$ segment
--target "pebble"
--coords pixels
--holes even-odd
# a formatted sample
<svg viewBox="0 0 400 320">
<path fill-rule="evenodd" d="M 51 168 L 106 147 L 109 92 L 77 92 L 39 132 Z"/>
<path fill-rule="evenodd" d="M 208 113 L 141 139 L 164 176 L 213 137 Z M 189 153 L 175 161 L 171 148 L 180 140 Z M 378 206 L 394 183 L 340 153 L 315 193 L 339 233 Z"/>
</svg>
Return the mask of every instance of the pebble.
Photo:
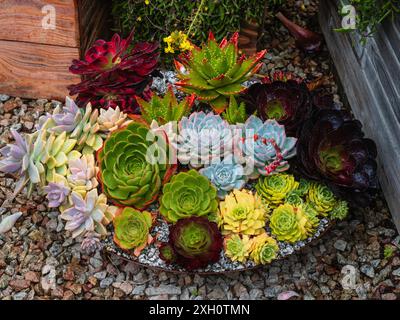
<svg viewBox="0 0 400 320">
<path fill-rule="evenodd" d="M 360 271 L 369 277 L 372 278 L 375 276 L 375 272 L 374 268 L 370 265 L 369 265 L 366 264 L 361 266 Z"/>
<path fill-rule="evenodd" d="M 108 287 L 114 282 L 114 278 L 112 277 L 107 277 L 103 279 L 100 282 L 100 288 L 104 288 L 103 289 Z"/>
<path fill-rule="evenodd" d="M 400 268 L 399 268 L 395 270 L 393 270 L 392 275 L 398 277 L 400 277 Z"/>
<path fill-rule="evenodd" d="M 154 296 L 162 294 L 169 295 L 180 295 L 181 293 L 181 288 L 177 287 L 173 285 L 161 285 L 158 287 L 154 287 L 145 289 L 145 291 L 146 295 L 150 296 Z"/>
<path fill-rule="evenodd" d="M 338 250 L 343 252 L 344 251 L 345 251 L 347 244 L 347 242 L 341 239 L 337 240 L 334 244 L 334 247 Z"/>
<path fill-rule="evenodd" d="M 13 295 L 13 300 L 25 300 L 27 298 L 28 294 L 27 292 L 20 292 Z"/>
</svg>

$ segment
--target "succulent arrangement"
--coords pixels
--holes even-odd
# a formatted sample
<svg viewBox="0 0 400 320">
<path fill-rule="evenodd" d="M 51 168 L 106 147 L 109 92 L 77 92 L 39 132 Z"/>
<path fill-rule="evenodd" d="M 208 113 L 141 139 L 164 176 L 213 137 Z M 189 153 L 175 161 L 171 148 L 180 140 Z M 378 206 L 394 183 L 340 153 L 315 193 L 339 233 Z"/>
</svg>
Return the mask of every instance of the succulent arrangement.
<svg viewBox="0 0 400 320">
<path fill-rule="evenodd" d="M 243 83 L 259 69 L 263 52 L 249 58 L 238 56 L 236 34 L 218 44 L 211 34 L 205 45 L 190 47 L 176 64 L 180 80 L 163 93 L 148 90 L 158 58 L 157 45 L 150 43 L 131 44 L 132 35 L 125 40 L 115 35 L 110 42 L 98 40 L 82 61 L 74 61 L 70 71 L 84 75 L 86 79 L 71 91 L 78 93 L 77 104 L 69 97 L 65 103 L 39 119 L 35 132 L 31 134 L 10 133 L 15 142 L 0 149 L 0 171 L 16 177 L 14 196 L 26 189 L 28 196 L 35 190 L 46 197 L 48 208 L 58 208 L 66 229 L 86 253 L 91 254 L 111 241 L 120 253 L 138 262 L 149 255 L 170 270 L 211 270 L 212 266 L 230 263 L 235 269 L 268 264 L 275 259 L 283 258 L 285 246 L 298 246 L 318 236 L 328 222 L 345 219 L 352 204 L 366 204 L 376 187 L 376 146 L 371 140 L 364 138 L 360 123 L 344 111 L 335 109 L 329 96 L 310 91 L 304 83 L 286 75 L 278 75 L 253 85 L 241 95 L 246 88 Z M 177 89 L 189 94 L 176 94 Z M 355 201 L 346 202 L 348 197 Z"/>
</svg>

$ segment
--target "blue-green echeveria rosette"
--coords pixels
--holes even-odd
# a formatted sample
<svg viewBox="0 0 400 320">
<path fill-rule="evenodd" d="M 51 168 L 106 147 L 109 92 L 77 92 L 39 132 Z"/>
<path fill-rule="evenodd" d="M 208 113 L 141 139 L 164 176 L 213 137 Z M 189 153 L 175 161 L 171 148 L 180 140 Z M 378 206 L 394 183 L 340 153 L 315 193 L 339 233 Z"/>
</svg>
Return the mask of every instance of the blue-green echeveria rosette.
<svg viewBox="0 0 400 320">
<path fill-rule="evenodd" d="M 142 209 L 156 200 L 163 183 L 169 179 L 176 166 L 168 164 L 167 153 L 168 155 L 168 147 L 167 140 L 164 132 L 153 133 L 146 125 L 134 122 L 123 128 L 113 132 L 105 142 L 102 150 L 98 154 L 98 161 L 100 164 L 100 178 L 104 192 L 108 198 L 117 204 L 124 206 L 131 206 L 137 209 Z"/>
<path fill-rule="evenodd" d="M 217 194 L 216 188 L 213 186 L 207 178 L 201 175 L 195 170 L 193 169 L 187 172 L 182 172 L 172 177 L 170 182 L 164 185 L 163 189 L 163 193 L 160 199 L 160 213 L 169 223 L 176 223 L 179 219 L 186 218 L 193 216 L 198 216 L 211 217 L 215 215 L 218 207 Z"/>
<path fill-rule="evenodd" d="M 297 139 L 293 137 L 287 137 L 284 126 L 279 124 L 276 120 L 269 119 L 264 122 L 256 116 L 252 115 L 247 120 L 241 129 L 242 137 L 238 140 L 238 146 L 244 161 L 248 164 L 254 164 L 254 170 L 250 175 L 251 178 L 257 178 L 260 174 L 265 176 L 274 173 L 286 171 L 290 167 L 287 160 L 296 156 L 296 151 L 295 147 Z"/>
<path fill-rule="evenodd" d="M 202 111 L 193 113 L 188 117 L 183 117 L 179 123 L 179 131 L 177 148 L 178 150 L 178 159 L 180 163 L 189 165 L 194 168 L 199 168 L 205 165 L 213 163 L 226 156 L 232 153 L 232 132 L 228 122 L 224 120 L 218 115 L 211 113 L 205 113 Z"/>
<path fill-rule="evenodd" d="M 244 174 L 244 170 L 243 166 L 235 161 L 233 156 L 229 155 L 220 162 L 201 169 L 199 171 L 202 175 L 206 176 L 210 181 L 217 189 L 218 196 L 221 200 L 228 194 L 228 192 L 234 189 L 242 189 L 246 182 L 246 177 Z"/>
</svg>

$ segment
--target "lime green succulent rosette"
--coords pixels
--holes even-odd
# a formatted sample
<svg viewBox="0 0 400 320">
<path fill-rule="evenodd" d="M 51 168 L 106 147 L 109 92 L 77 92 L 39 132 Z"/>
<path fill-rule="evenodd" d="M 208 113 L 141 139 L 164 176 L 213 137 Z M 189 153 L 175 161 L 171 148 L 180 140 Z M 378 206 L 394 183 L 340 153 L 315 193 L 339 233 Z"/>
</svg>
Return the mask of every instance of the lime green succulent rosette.
<svg viewBox="0 0 400 320">
<path fill-rule="evenodd" d="M 131 206 L 141 210 L 154 201 L 157 197 L 164 181 L 168 180 L 175 167 L 168 164 L 167 154 L 168 146 L 163 131 L 157 134 L 153 133 L 143 124 L 136 123 L 132 123 L 125 127 L 110 134 L 98 156 L 98 160 L 100 164 L 100 178 L 104 193 L 114 202 L 123 206 Z"/>
<path fill-rule="evenodd" d="M 299 206 L 303 204 L 304 202 L 302 197 L 300 193 L 297 190 L 297 189 L 291 191 L 287 194 L 284 202 L 295 206 Z"/>
<path fill-rule="evenodd" d="M 250 258 L 257 264 L 267 264 L 272 262 L 277 256 L 279 249 L 278 245 L 275 239 L 271 238 L 266 232 L 255 237 L 251 241 L 251 249 Z"/>
<path fill-rule="evenodd" d="M 176 223 L 178 220 L 194 216 L 214 217 L 218 207 L 217 194 L 216 188 L 212 185 L 208 179 L 200 174 L 195 170 L 191 170 L 187 172 L 182 172 L 172 177 L 170 182 L 164 185 L 163 192 L 160 202 L 160 212 L 169 223 Z"/>
<path fill-rule="evenodd" d="M 122 250 L 134 250 L 134 254 L 138 256 L 143 248 L 145 248 L 149 242 L 153 239 L 149 233 L 153 223 L 152 215 L 146 211 L 141 212 L 132 208 L 126 207 L 113 219 L 114 231 L 114 241 Z"/>
<path fill-rule="evenodd" d="M 252 243 L 249 236 L 245 235 L 241 236 L 237 234 L 233 234 L 224 238 L 224 248 L 226 256 L 230 258 L 233 261 L 237 261 L 242 263 L 246 261 L 249 256 Z"/>
<path fill-rule="evenodd" d="M 294 243 L 298 241 L 306 239 L 310 234 L 310 229 L 307 225 L 309 221 L 302 208 L 300 207 L 295 207 L 289 204 L 284 204 L 274 209 L 274 210 L 270 218 L 270 226 L 272 234 L 280 241 L 285 241 L 290 243 Z"/>
<path fill-rule="evenodd" d="M 319 224 L 320 223 L 319 214 L 312 203 L 310 203 L 306 202 L 306 203 L 302 205 L 302 209 L 308 220 L 306 227 L 310 236 L 315 231 Z"/>
<path fill-rule="evenodd" d="M 349 209 L 347 201 L 339 200 L 334 207 L 330 213 L 329 213 L 331 218 L 333 219 L 342 220 L 346 218 L 348 214 Z"/>
<path fill-rule="evenodd" d="M 307 195 L 310 187 L 312 183 L 310 181 L 303 178 L 300 178 L 299 181 L 299 183 L 296 190 L 301 196 L 303 196 Z"/>
<path fill-rule="evenodd" d="M 287 194 L 294 190 L 298 187 L 299 183 L 295 180 L 293 175 L 285 174 L 276 174 L 268 176 L 260 178 L 256 186 L 257 193 L 272 207 L 276 207 L 284 202 L 285 197 L 286 198 Z"/>
<path fill-rule="evenodd" d="M 332 191 L 325 185 L 316 183 L 311 183 L 308 193 L 308 200 L 314 204 L 315 208 L 321 215 L 326 217 L 331 210 L 333 209 L 337 202 L 337 200 L 334 195 Z"/>
</svg>

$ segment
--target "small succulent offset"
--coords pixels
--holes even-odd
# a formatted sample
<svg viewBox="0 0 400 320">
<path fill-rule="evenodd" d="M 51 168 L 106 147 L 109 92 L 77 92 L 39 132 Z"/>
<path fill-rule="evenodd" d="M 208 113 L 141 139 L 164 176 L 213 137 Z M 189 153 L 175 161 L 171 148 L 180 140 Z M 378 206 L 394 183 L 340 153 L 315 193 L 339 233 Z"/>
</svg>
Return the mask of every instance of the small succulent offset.
<svg viewBox="0 0 400 320">
<path fill-rule="evenodd" d="M 287 137 L 284 126 L 278 124 L 276 120 L 267 120 L 264 122 L 256 116 L 252 115 L 246 121 L 242 128 L 242 137 L 238 141 L 238 146 L 242 157 L 244 157 L 245 161 L 254 165 L 254 171 L 250 177 L 255 179 L 260 175 L 267 175 L 274 173 L 286 171 L 289 167 L 287 160 L 295 156 L 296 152 L 295 146 L 298 139 L 291 137 Z"/>
<path fill-rule="evenodd" d="M 98 185 L 97 176 L 99 169 L 95 163 L 95 159 L 93 155 L 83 155 L 77 159 L 73 159 L 69 160 L 68 165 L 69 173 L 67 177 L 68 182 L 73 191 L 81 194 L 83 198 L 87 192 L 97 187 Z"/>
<path fill-rule="evenodd" d="M 188 117 L 183 117 L 179 124 L 179 132 L 177 150 L 178 148 L 178 160 L 183 164 L 190 164 L 193 168 L 198 168 L 204 165 L 219 161 L 222 158 L 232 153 L 233 144 L 232 140 L 233 138 L 232 131 L 228 123 L 219 116 L 212 113 L 205 113 L 202 111 L 193 113 Z"/>
<path fill-rule="evenodd" d="M 306 239 L 310 235 L 312 230 L 307 217 L 303 211 L 302 207 L 295 207 L 289 204 L 283 204 L 278 207 L 274 209 L 270 218 L 270 226 L 272 234 L 280 241 L 285 241 L 290 243 L 294 243 L 298 241 Z"/>
<path fill-rule="evenodd" d="M 60 182 L 51 182 L 46 186 L 44 188 L 44 192 L 46 193 L 46 197 L 48 201 L 48 207 L 51 208 L 57 208 L 64 204 L 68 197 L 71 191 L 69 187 L 64 183 Z"/>
<path fill-rule="evenodd" d="M 121 112 L 118 106 L 114 109 L 113 108 L 105 109 L 101 108 L 100 113 L 97 119 L 97 123 L 99 124 L 99 132 L 104 136 L 128 124 L 133 121 L 128 119 L 128 114 Z"/>
<path fill-rule="evenodd" d="M 299 183 L 295 180 L 293 175 L 285 174 L 275 174 L 273 175 L 267 176 L 259 179 L 256 188 L 257 192 L 271 207 L 275 207 L 283 203 L 286 197 L 293 191 L 298 187 Z"/>
<path fill-rule="evenodd" d="M 172 177 L 170 182 L 164 185 L 163 192 L 160 202 L 160 212 L 168 222 L 175 223 L 181 219 L 193 216 L 197 216 L 212 217 L 216 213 L 218 208 L 217 193 L 216 189 L 211 184 L 207 178 L 201 175 L 196 170 L 191 170 L 187 172 L 182 172 Z"/>
<path fill-rule="evenodd" d="M 84 238 L 81 243 L 81 251 L 88 255 L 91 255 L 102 248 L 103 244 L 101 242 L 101 236 L 95 232 L 87 232 L 89 233 L 85 234 Z"/>
<path fill-rule="evenodd" d="M 250 258 L 257 264 L 267 264 L 272 262 L 277 256 L 279 249 L 277 242 L 265 232 L 251 239 L 251 246 L 250 251 L 251 249 Z"/>
<path fill-rule="evenodd" d="M 250 235 L 257 235 L 262 233 L 266 224 L 268 209 L 268 207 L 263 204 L 260 197 L 253 195 L 251 191 L 247 190 L 234 190 L 224 198 L 226 199 L 220 202 L 219 209 L 218 223 L 219 223 L 223 235 L 233 234 Z"/>
<path fill-rule="evenodd" d="M 105 142 L 104 146 L 98 154 L 98 162 L 100 165 L 100 179 L 102 183 L 103 191 L 113 202 L 125 206 L 131 206 L 140 210 L 155 201 L 161 188 L 163 183 L 167 182 L 175 169 L 175 165 L 170 165 L 167 158 L 168 152 L 168 142 L 167 144 L 165 133 L 153 134 L 145 125 L 134 122 L 125 127 L 110 134 Z"/>
<path fill-rule="evenodd" d="M 152 214 L 146 211 L 141 212 L 132 208 L 126 207 L 120 213 L 116 215 L 113 221 L 114 229 L 114 241 L 118 246 L 124 250 L 133 250 L 134 256 L 139 256 L 141 251 L 153 240 L 152 236 L 150 234 L 150 230 L 153 224 L 153 219 Z"/>
<path fill-rule="evenodd" d="M 195 95 L 193 94 L 184 99 L 180 102 L 178 102 L 173 90 L 172 86 L 169 86 L 167 91 L 164 97 L 160 97 L 155 94 L 154 93 L 149 103 L 140 97 L 136 97 L 137 102 L 139 105 L 141 112 L 141 116 L 149 125 L 154 119 L 159 125 L 163 125 L 171 121 L 179 121 L 184 116 L 188 114 L 192 107 L 195 99 Z"/>
<path fill-rule="evenodd" d="M 67 221 L 65 229 L 72 232 L 72 237 L 75 238 L 87 232 L 92 232 L 94 231 L 101 235 L 106 235 L 107 231 L 105 227 L 112 219 L 112 216 L 115 211 L 113 210 L 109 210 L 109 206 L 107 204 L 107 197 L 103 194 L 98 195 L 96 188 L 86 194 L 84 199 L 79 193 L 73 192 L 70 197 L 72 206 L 61 213 L 61 218 Z"/>
<path fill-rule="evenodd" d="M 348 204 L 346 201 L 340 200 L 339 200 L 333 208 L 329 215 L 332 219 L 342 220 L 346 218 L 347 217 L 349 208 L 348 209 Z"/>
<path fill-rule="evenodd" d="M 229 42 L 225 37 L 219 45 L 216 41 L 214 35 L 210 32 L 208 41 L 199 48 L 195 47 L 190 53 L 180 55 L 182 63 L 175 61 L 175 63 L 180 81 L 175 84 L 183 91 L 190 94 L 195 93 L 199 100 L 209 103 L 216 113 L 220 113 L 224 111 L 228 105 L 229 97 L 233 95 L 237 95 L 247 89 L 242 84 L 258 71 L 262 64 L 258 62 L 264 57 L 266 50 L 260 52 L 251 57 L 247 58 L 244 56 L 239 57 L 238 42 L 238 33 L 233 34 Z"/>
<path fill-rule="evenodd" d="M 134 96 L 139 95 L 145 97 L 149 95 L 149 86 L 152 80 L 151 74 L 155 69 L 158 63 L 158 45 L 154 43 L 136 43 L 132 48 L 133 31 L 127 39 L 121 39 L 119 35 L 115 34 L 109 43 L 103 40 L 97 40 L 91 48 L 87 51 L 83 60 L 74 60 L 69 70 L 73 73 L 85 76 L 85 78 L 80 84 L 69 86 L 70 94 L 73 95 L 78 94 L 77 101 L 79 106 L 84 107 L 90 101 L 95 108 L 114 108 L 118 106 L 125 112 L 133 112 L 137 111 L 137 105 Z"/>
<path fill-rule="evenodd" d="M 250 255 L 250 251 L 252 243 L 249 236 L 245 235 L 241 236 L 237 234 L 233 234 L 224 238 L 224 249 L 226 256 L 230 258 L 233 261 L 238 261 L 242 263 L 246 261 Z"/>
<path fill-rule="evenodd" d="M 353 120 L 348 112 L 336 110 L 321 109 L 315 112 L 311 118 L 305 123 L 301 132 L 297 146 L 297 159 L 299 171 L 311 179 L 327 183 L 332 190 L 337 193 L 350 200 L 357 205 L 367 205 L 371 199 L 371 195 L 377 186 L 377 165 L 375 159 L 377 155 L 376 145 L 372 140 L 364 138 L 361 124 L 358 120 Z"/>
<path fill-rule="evenodd" d="M 34 184 L 44 184 L 45 167 L 43 165 L 40 160 L 44 149 L 44 144 L 43 139 L 37 138 L 41 135 L 41 131 L 38 131 L 33 134 L 27 135 L 23 137 L 15 130 L 10 130 L 15 140 L 15 144 L 9 144 L 2 148 L 0 152 L 3 158 L 0 162 L 0 171 L 7 173 L 17 173 L 19 177 L 14 191 L 14 195 L 18 194 L 24 187 L 24 186 L 28 184 L 28 196 L 32 193 Z"/>
<path fill-rule="evenodd" d="M 246 178 L 244 174 L 244 169 L 242 165 L 237 163 L 232 155 L 229 155 L 220 162 L 201 169 L 200 168 L 199 173 L 207 177 L 210 181 L 217 189 L 218 197 L 223 200 L 228 193 L 228 192 L 234 189 L 238 189 L 239 190 L 243 188 L 246 182 Z"/>
<path fill-rule="evenodd" d="M 285 81 L 274 81 L 271 83 L 256 83 L 249 88 L 246 94 L 248 104 L 251 109 L 257 111 L 259 116 L 262 120 L 273 119 L 285 126 L 286 133 L 290 135 L 297 136 L 298 129 L 300 129 L 305 119 L 309 117 L 311 111 L 310 96 L 308 89 L 304 82 L 298 82 L 294 80 L 289 80 Z"/>
<path fill-rule="evenodd" d="M 328 215 L 328 212 L 332 211 L 333 207 L 336 205 L 337 201 L 332 191 L 325 185 L 317 183 L 311 183 L 308 194 L 308 200 L 313 204 L 315 208 L 321 215 L 326 216 Z"/>
<path fill-rule="evenodd" d="M 210 222 L 207 218 L 201 217 L 191 217 L 189 218 L 181 219 L 175 224 L 170 226 L 169 241 L 168 243 L 169 249 L 164 245 L 161 251 L 162 253 L 161 257 L 173 258 L 172 261 L 182 266 L 188 270 L 193 270 L 204 267 L 211 263 L 217 262 L 219 259 L 222 246 L 222 237 L 215 222 Z M 169 258 L 167 262 L 172 262 Z"/>
<path fill-rule="evenodd" d="M 245 103 L 243 102 L 242 101 L 239 105 L 237 102 L 234 96 L 230 96 L 229 104 L 226 110 L 222 113 L 222 117 L 230 124 L 234 125 L 240 123 L 244 123 L 248 117 L 247 115 Z"/>
</svg>

